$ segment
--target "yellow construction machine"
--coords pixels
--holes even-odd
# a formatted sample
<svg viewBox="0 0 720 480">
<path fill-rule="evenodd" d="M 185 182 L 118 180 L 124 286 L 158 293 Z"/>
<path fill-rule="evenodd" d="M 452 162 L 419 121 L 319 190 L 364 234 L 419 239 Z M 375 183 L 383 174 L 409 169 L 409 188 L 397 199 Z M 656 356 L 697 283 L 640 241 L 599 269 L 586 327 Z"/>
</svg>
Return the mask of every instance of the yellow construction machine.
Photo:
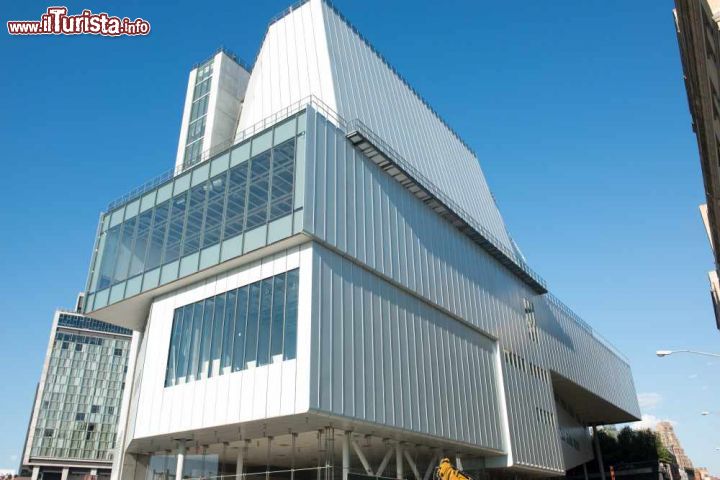
<svg viewBox="0 0 720 480">
<path fill-rule="evenodd" d="M 454 467 L 448 458 L 443 458 L 440 462 L 438 467 L 436 468 L 435 473 L 436 480 L 474 480 L 464 472 Z"/>
</svg>

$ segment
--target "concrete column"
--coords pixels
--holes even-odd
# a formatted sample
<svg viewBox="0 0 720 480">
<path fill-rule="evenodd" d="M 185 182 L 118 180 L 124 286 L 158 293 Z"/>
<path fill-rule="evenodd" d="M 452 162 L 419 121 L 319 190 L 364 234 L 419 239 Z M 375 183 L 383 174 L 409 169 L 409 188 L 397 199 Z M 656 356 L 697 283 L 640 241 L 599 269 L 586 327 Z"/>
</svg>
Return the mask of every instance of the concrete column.
<svg viewBox="0 0 720 480">
<path fill-rule="evenodd" d="M 69 469 L 70 468 L 66 467 L 62 469 L 61 480 L 68 480 L 69 473 Z"/>
<path fill-rule="evenodd" d="M 235 476 L 236 480 L 241 479 L 244 472 L 244 461 L 246 454 L 247 447 L 247 443 L 243 442 L 239 449 L 236 462 L 236 471 Z"/>
<path fill-rule="evenodd" d="M 599 440 L 597 434 L 597 429 L 594 424 L 592 428 L 593 434 L 593 439 L 595 450 L 596 457 L 598 465 L 600 472 L 600 476 L 601 480 L 606 480 L 604 465 L 601 449 L 599 444 Z"/>
<path fill-rule="evenodd" d="M 583 465 L 584 480 L 589 480 L 589 478 L 587 469 L 587 465 L 585 462 Z"/>
<path fill-rule="evenodd" d="M 350 467 L 350 441 L 351 431 L 345 431 L 344 433 L 342 447 L 342 480 L 348 480 L 349 471 Z"/>
<path fill-rule="evenodd" d="M 296 442 L 298 434 L 293 432 L 291 435 L 291 465 L 290 480 L 294 480 L 295 476 L 296 446 Z"/>
<path fill-rule="evenodd" d="M 176 463 L 175 480 L 181 480 L 183 475 L 184 462 L 186 451 L 186 447 L 184 442 L 180 442 L 178 445 L 178 451 L 177 456 Z"/>
<path fill-rule="evenodd" d="M 402 448 L 400 442 L 396 442 L 395 446 L 396 460 L 396 478 L 401 480 L 404 476 L 403 467 Z"/>
<path fill-rule="evenodd" d="M 31 480 L 39 480 L 40 468 L 36 466 L 34 468 L 33 466 Z"/>
</svg>

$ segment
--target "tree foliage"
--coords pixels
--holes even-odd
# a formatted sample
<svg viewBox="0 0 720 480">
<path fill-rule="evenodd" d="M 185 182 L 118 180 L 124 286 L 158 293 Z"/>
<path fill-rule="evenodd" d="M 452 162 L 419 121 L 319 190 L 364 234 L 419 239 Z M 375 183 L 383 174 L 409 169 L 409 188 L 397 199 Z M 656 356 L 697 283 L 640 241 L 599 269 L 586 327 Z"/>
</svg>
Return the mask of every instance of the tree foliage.
<svg viewBox="0 0 720 480">
<path fill-rule="evenodd" d="M 619 432 L 615 431 L 607 432 L 598 430 L 598 438 L 606 465 L 617 465 L 625 463 L 632 463 L 649 461 L 671 463 L 676 463 L 675 456 L 664 447 L 656 433 L 650 430 L 634 430 L 626 426 Z"/>
</svg>

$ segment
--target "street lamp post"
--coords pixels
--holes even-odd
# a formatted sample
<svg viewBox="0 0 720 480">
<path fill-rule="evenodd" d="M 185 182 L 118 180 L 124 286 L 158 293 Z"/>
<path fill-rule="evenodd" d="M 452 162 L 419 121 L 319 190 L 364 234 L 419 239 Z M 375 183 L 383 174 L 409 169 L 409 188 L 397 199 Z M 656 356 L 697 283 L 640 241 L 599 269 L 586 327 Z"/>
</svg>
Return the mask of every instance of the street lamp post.
<svg viewBox="0 0 720 480">
<path fill-rule="evenodd" d="M 657 356 L 662 358 L 676 353 L 686 353 L 700 355 L 713 357 L 720 358 L 720 353 L 712 353 L 699 351 L 687 350 L 657 350 L 656 353 Z"/>
</svg>

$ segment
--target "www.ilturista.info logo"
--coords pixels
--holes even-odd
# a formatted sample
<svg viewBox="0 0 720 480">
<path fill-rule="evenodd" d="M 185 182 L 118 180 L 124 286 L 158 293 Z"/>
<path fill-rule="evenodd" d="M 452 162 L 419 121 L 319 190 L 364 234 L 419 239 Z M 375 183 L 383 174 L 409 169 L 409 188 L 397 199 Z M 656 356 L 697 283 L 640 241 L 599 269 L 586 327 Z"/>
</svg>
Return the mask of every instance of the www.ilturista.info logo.
<svg viewBox="0 0 720 480">
<path fill-rule="evenodd" d="M 42 15 L 39 21 L 7 21 L 8 34 L 15 35 L 69 35 L 88 34 L 108 36 L 122 36 L 149 35 L 151 28 L 149 22 L 141 18 L 133 20 L 109 15 L 105 13 L 93 13 L 87 8 L 77 15 L 67 15 L 68 7 L 57 6 L 47 8 L 46 13 Z"/>
</svg>

